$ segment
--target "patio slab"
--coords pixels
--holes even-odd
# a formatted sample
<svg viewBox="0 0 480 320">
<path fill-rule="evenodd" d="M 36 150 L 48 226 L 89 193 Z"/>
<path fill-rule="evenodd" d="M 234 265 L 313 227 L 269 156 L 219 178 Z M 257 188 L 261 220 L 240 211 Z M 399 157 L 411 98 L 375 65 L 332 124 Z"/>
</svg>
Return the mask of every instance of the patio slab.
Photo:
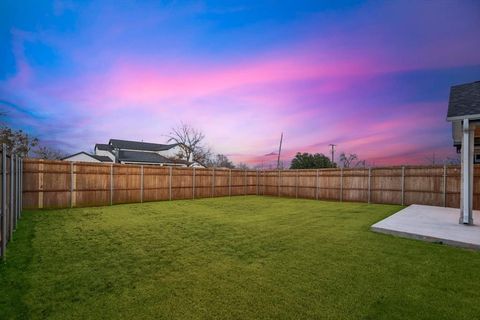
<svg viewBox="0 0 480 320">
<path fill-rule="evenodd" d="M 459 209 L 420 205 L 412 205 L 373 225 L 371 229 L 376 232 L 426 241 L 446 244 L 461 247 L 480 250 L 480 211 L 474 211 L 473 215 L 474 221 L 473 226 L 459 224 Z"/>
</svg>

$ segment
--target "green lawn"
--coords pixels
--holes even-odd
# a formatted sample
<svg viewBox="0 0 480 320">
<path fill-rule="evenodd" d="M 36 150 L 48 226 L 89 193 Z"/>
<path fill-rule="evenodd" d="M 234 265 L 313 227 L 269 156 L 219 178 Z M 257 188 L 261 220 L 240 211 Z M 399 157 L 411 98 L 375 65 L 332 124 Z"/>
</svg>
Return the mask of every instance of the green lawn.
<svg viewBox="0 0 480 320">
<path fill-rule="evenodd" d="M 373 233 L 369 226 L 402 208 L 397 206 L 328 202 L 250 196 L 123 205 L 105 207 L 25 212 L 7 252 L 8 261 L 0 266 L 0 319 L 20 318 L 27 319 L 275 319 L 478 319 L 480 315 L 480 252 L 472 251 Z"/>
</svg>

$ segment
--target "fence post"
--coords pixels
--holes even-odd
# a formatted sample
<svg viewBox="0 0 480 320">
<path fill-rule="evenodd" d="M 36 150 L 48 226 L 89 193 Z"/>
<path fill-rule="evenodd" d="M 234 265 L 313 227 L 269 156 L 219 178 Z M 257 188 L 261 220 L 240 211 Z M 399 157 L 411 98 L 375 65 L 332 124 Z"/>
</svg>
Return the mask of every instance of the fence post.
<svg viewBox="0 0 480 320">
<path fill-rule="evenodd" d="M 23 158 L 21 158 L 20 161 L 20 177 L 19 182 L 20 180 L 19 197 L 19 217 L 21 218 L 23 207 Z"/>
<path fill-rule="evenodd" d="M 281 172 L 282 171 L 278 170 L 277 189 L 277 196 L 280 197 L 280 182 Z"/>
<path fill-rule="evenodd" d="M 341 168 L 340 175 L 340 202 L 344 201 L 343 200 L 343 168 Z"/>
<path fill-rule="evenodd" d="M 244 194 L 246 197 L 247 193 L 247 171 L 245 168 L 244 173 Z"/>
<path fill-rule="evenodd" d="M 114 192 L 113 184 L 114 180 L 113 171 L 113 166 L 114 168 L 113 162 L 110 167 L 110 205 L 113 205 L 113 190 Z"/>
<path fill-rule="evenodd" d="M 446 195 L 447 177 L 447 166 L 445 163 L 443 170 L 443 206 L 446 207 L 446 199 L 447 193 Z"/>
<path fill-rule="evenodd" d="M 368 202 L 370 205 L 371 201 L 371 173 L 372 169 L 370 167 L 368 170 L 368 197 L 367 195 L 368 199 Z"/>
<path fill-rule="evenodd" d="M 260 170 L 256 169 L 256 194 L 258 197 L 259 193 L 259 171 Z"/>
<path fill-rule="evenodd" d="M 192 182 L 192 198 L 194 201 L 195 197 L 195 182 L 196 176 L 195 167 L 193 167 L 193 171 L 192 175 L 193 173 Z"/>
<path fill-rule="evenodd" d="M 12 153 L 10 156 L 10 209 L 9 230 L 9 241 L 13 240 L 12 239 L 13 234 L 14 214 L 14 177 L 15 173 L 14 168 L 14 161 L 15 155 Z"/>
<path fill-rule="evenodd" d="M 70 208 L 73 208 L 73 204 L 74 180 L 74 162 L 70 162 Z"/>
<path fill-rule="evenodd" d="M 266 183 L 266 173 L 264 169 L 263 171 L 263 175 L 262 173 L 263 177 L 263 188 L 262 192 L 264 196 L 265 195 Z"/>
<path fill-rule="evenodd" d="M 43 201 L 44 197 L 43 190 L 43 182 L 44 174 L 43 169 L 44 171 L 44 165 L 43 160 L 40 160 L 39 164 L 39 168 L 38 187 L 38 208 L 43 208 Z"/>
<path fill-rule="evenodd" d="M 402 166 L 402 170 L 401 183 L 401 204 L 403 207 L 404 203 L 405 187 L 405 168 L 406 167 Z"/>
<path fill-rule="evenodd" d="M 14 230 L 17 230 L 18 207 L 18 156 L 16 156 L 15 159 L 15 171 L 13 185 L 16 187 L 12 190 L 14 190 L 14 196 L 13 194 L 14 200 L 15 211 L 13 213 L 13 224 Z"/>
<path fill-rule="evenodd" d="M 21 156 L 17 157 L 17 163 L 16 170 L 17 168 L 16 181 L 17 198 L 16 200 L 17 206 L 16 204 L 17 214 L 17 224 L 20 217 L 20 176 L 20 157 Z"/>
<path fill-rule="evenodd" d="M 298 198 L 298 182 L 299 184 L 298 177 L 298 172 L 299 171 L 295 170 L 295 197 Z"/>
<path fill-rule="evenodd" d="M 317 168 L 316 173 L 316 182 L 315 189 L 316 187 L 315 197 L 317 201 L 319 197 L 319 171 Z"/>
<path fill-rule="evenodd" d="M 6 146 L 4 143 L 2 146 L 2 187 L 1 198 L 2 204 L 1 208 L 2 212 L 1 219 L 2 217 L 1 224 L 2 229 L 1 232 L 1 254 L 5 262 L 6 257 L 5 253 L 6 249 L 6 234 L 7 230 L 6 227 L 7 205 L 7 195 L 6 191 L 7 187 L 7 176 L 6 172 L 7 168 L 6 161 L 7 163 L 6 152 Z"/>
<path fill-rule="evenodd" d="M 169 199 L 171 202 L 172 198 L 172 168 L 170 165 L 169 170 Z"/>
<path fill-rule="evenodd" d="M 212 187 L 211 196 L 214 197 L 215 195 L 215 168 L 213 168 L 212 171 Z"/>
<path fill-rule="evenodd" d="M 232 176 L 232 169 L 229 169 L 229 197 L 231 197 L 231 192 Z"/>
<path fill-rule="evenodd" d="M 140 202 L 143 203 L 144 184 L 144 167 L 145 166 L 141 165 L 141 173 L 140 178 L 141 182 L 139 183 L 141 184 L 140 197 L 141 197 Z"/>
<path fill-rule="evenodd" d="M 13 220 L 13 225 L 14 231 L 16 230 L 18 218 L 18 156 L 14 156 L 14 164 L 13 183 L 14 187 L 13 192 L 14 205 Z"/>
</svg>

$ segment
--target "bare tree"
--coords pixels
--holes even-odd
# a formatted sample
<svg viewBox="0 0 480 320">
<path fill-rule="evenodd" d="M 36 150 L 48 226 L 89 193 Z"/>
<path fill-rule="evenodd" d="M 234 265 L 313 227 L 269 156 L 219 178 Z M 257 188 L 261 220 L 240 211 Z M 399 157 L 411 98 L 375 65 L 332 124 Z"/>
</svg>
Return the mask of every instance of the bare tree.
<svg viewBox="0 0 480 320">
<path fill-rule="evenodd" d="M 32 152 L 34 153 L 36 158 L 38 158 L 48 160 L 59 160 L 65 157 L 66 155 L 63 151 L 45 146 L 42 146 Z"/>
<path fill-rule="evenodd" d="M 243 170 L 247 170 L 251 169 L 249 167 L 246 163 L 241 162 L 237 164 L 236 167 L 237 168 Z"/>
<path fill-rule="evenodd" d="M 355 166 L 355 167 L 360 168 L 365 168 L 367 167 L 367 163 L 366 160 L 361 160 L 357 162 Z"/>
<path fill-rule="evenodd" d="M 0 129 L 0 144 L 5 144 L 7 148 L 8 152 L 16 153 L 24 157 L 28 155 L 32 148 L 38 145 L 38 139 L 31 136 L 21 130 L 14 130 L 6 126 L 2 126 Z"/>
<path fill-rule="evenodd" d="M 342 152 L 339 156 L 339 160 L 343 168 L 349 168 L 353 166 L 353 162 L 356 160 L 358 160 L 358 156 L 355 154 L 348 154 L 348 155 L 344 152 Z"/>
<path fill-rule="evenodd" d="M 460 165 L 461 163 L 461 159 L 459 154 L 455 154 L 457 155 L 451 157 L 447 157 L 444 162 L 447 165 Z"/>
<path fill-rule="evenodd" d="M 207 161 L 207 166 L 212 167 L 216 167 L 227 168 L 231 169 L 235 168 L 234 164 L 232 162 L 226 155 L 222 154 L 216 154 L 216 155 Z"/>
<path fill-rule="evenodd" d="M 364 168 L 368 165 L 367 164 L 366 160 L 359 160 L 357 154 L 352 154 L 354 153 L 347 154 L 343 151 L 339 156 L 339 161 L 341 165 L 341 167 L 346 168 Z"/>
<path fill-rule="evenodd" d="M 194 164 L 195 163 L 201 164 L 202 165 L 206 167 L 208 164 L 209 158 L 210 160 L 212 156 L 212 152 L 209 146 L 199 146 L 192 154 Z"/>
<path fill-rule="evenodd" d="M 205 137 L 204 133 L 198 130 L 187 124 L 181 123 L 180 125 L 172 129 L 168 136 L 168 142 L 173 142 L 179 145 L 180 151 L 177 155 L 178 158 L 185 160 L 192 163 L 195 162 L 206 166 L 206 164 L 211 155 L 211 149 L 204 144 Z"/>
</svg>

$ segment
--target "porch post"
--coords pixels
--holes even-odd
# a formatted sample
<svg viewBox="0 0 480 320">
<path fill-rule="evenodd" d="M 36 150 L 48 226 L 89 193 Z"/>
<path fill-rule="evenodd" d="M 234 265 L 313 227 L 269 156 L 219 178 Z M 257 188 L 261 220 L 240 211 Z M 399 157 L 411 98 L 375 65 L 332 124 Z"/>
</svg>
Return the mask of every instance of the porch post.
<svg viewBox="0 0 480 320">
<path fill-rule="evenodd" d="M 463 119 L 463 129 L 462 146 L 461 150 L 462 154 L 462 162 L 461 173 L 462 177 L 461 194 L 461 211 L 459 224 L 473 224 L 472 206 L 473 190 L 473 160 L 474 138 L 474 126 L 470 126 L 469 119 Z"/>
</svg>

